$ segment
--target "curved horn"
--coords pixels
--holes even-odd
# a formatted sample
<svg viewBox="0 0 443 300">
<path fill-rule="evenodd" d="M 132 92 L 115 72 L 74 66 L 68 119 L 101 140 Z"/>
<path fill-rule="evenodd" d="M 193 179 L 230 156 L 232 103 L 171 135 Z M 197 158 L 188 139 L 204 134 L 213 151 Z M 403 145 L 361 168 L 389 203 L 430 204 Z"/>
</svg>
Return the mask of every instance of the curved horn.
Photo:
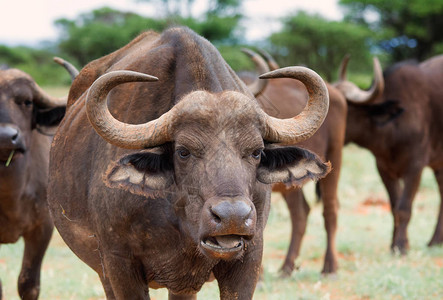
<svg viewBox="0 0 443 300">
<path fill-rule="evenodd" d="M 347 66 L 350 58 L 350 54 L 346 54 L 342 60 L 340 65 L 339 72 L 339 81 L 346 81 L 346 76 Z"/>
<path fill-rule="evenodd" d="M 77 76 L 79 73 L 79 71 L 70 63 L 59 57 L 54 57 L 53 60 L 57 63 L 62 66 L 67 70 L 71 77 L 71 81 L 75 81 L 74 80 Z"/>
<path fill-rule="evenodd" d="M 107 96 L 111 89 L 120 84 L 130 82 L 147 82 L 158 81 L 157 77 L 133 71 L 112 71 L 101 76 L 93 83 L 88 92 L 86 102 L 86 108 L 88 119 L 98 134 L 107 141 L 112 144 L 119 147 L 129 149 L 140 149 L 147 148 L 159 145 L 171 140 L 169 126 L 174 118 L 175 110 L 172 109 L 157 119 L 139 125 L 130 124 L 119 121 L 112 116 L 107 107 Z"/>
<path fill-rule="evenodd" d="M 384 88 L 384 82 L 383 75 L 380 63 L 377 57 L 373 57 L 374 73 L 374 80 L 372 85 L 370 89 L 366 91 L 359 88 L 354 84 L 349 81 L 345 80 L 341 80 L 335 85 L 344 95 L 347 100 L 354 103 L 360 104 L 365 103 L 369 103 L 373 101 L 383 92 Z M 340 70 L 340 77 L 343 73 L 345 79 L 346 70 Z M 344 68 L 346 68 L 347 61 L 344 65 Z"/>
<path fill-rule="evenodd" d="M 265 58 L 266 62 L 268 65 L 270 69 L 270 71 L 272 71 L 280 68 L 279 66 L 273 57 L 266 51 L 262 49 L 258 49 L 258 52 Z"/>
<path fill-rule="evenodd" d="M 323 122 L 327 114 L 329 106 L 329 95 L 326 85 L 320 76 L 310 69 L 303 67 L 286 67 L 261 75 L 260 78 L 291 78 L 299 80 L 305 85 L 309 94 L 309 99 L 307 104 L 303 111 L 298 115 L 292 118 L 286 119 L 279 119 L 266 115 L 265 132 L 263 136 L 266 141 L 287 144 L 293 144 L 298 143 L 307 139 L 313 135 Z"/>
<path fill-rule="evenodd" d="M 38 105 L 42 107 L 49 108 L 59 107 L 66 106 L 67 102 L 67 97 L 61 97 L 59 98 L 50 96 L 39 86 L 34 82 L 33 87 L 38 97 L 35 98 L 34 102 Z"/>
<path fill-rule="evenodd" d="M 258 73 L 262 74 L 270 71 L 268 66 L 261 56 L 249 49 L 243 48 L 242 47 L 241 51 L 248 55 L 253 61 L 255 63 Z M 259 96 L 264 90 L 266 88 L 267 84 L 267 80 L 260 80 L 258 79 L 252 83 L 248 85 L 248 89 L 252 92 L 255 97 Z"/>
</svg>

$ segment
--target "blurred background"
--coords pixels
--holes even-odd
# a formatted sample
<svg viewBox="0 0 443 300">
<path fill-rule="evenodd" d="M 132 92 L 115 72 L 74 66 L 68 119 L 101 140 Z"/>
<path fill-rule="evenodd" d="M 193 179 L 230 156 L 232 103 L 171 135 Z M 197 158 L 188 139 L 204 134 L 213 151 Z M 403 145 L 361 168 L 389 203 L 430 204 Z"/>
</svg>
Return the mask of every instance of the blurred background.
<svg viewBox="0 0 443 300">
<path fill-rule="evenodd" d="M 434 55 L 443 53 L 443 0 L 226 0 L 79 0 L 75 1 L 45 0 L 34 1 L 24 0 L 0 1 L 0 67 L 15 67 L 27 72 L 52 95 L 59 96 L 66 95 L 70 84 L 70 78 L 66 71 L 52 61 L 52 56 L 59 56 L 70 61 L 79 69 L 92 60 L 110 53 L 126 44 L 141 32 L 151 29 L 159 31 L 173 25 L 186 25 L 212 42 L 236 71 L 255 69 L 250 59 L 239 51 L 244 46 L 254 49 L 265 49 L 275 57 L 280 66 L 304 65 L 321 74 L 326 81 L 336 81 L 339 64 L 346 53 L 352 54 L 347 77 L 364 89 L 370 86 L 372 78 L 372 55 L 380 58 L 383 67 L 402 60 L 409 59 L 421 61 Z M 344 150 L 339 192 L 340 205 L 337 244 L 340 268 L 337 276 L 324 277 L 320 274 L 325 246 L 325 236 L 321 205 L 316 202 L 313 183 L 308 184 L 304 189 L 312 210 L 297 265 L 301 267 L 289 278 L 279 279 L 278 269 L 284 260 L 289 241 L 290 222 L 285 202 L 276 193 L 272 198 L 272 208 L 265 233 L 264 276 L 255 293 L 255 299 L 443 299 L 443 246 L 428 248 L 426 244 L 432 234 L 440 202 L 437 185 L 429 168 L 425 169 L 419 192 L 414 200 L 413 217 L 408 228 L 411 248 L 408 256 L 393 255 L 389 249 L 393 225 L 388 199 L 376 169 L 373 154 L 354 145 L 347 145 Z M 104 299 L 104 294 L 97 275 L 74 255 L 55 231 L 43 264 L 41 299 Z M 0 246 L 0 276 L 3 282 L 4 300 L 17 299 L 16 282 L 20 268 L 23 243 L 21 239 L 17 244 Z M 202 289 L 199 299 L 215 299 L 219 296 L 216 282 L 211 282 Z M 152 299 L 167 299 L 166 290 L 151 292 Z"/>
<path fill-rule="evenodd" d="M 2 15 L 0 19 L 0 65 L 19 68 L 31 74 L 40 85 L 69 85 L 70 80 L 66 72 L 52 62 L 52 57 L 56 55 L 68 59 L 79 69 L 92 60 L 107 54 L 123 46 L 140 33 L 149 29 L 160 31 L 172 25 L 186 25 L 215 44 L 229 64 L 237 71 L 253 68 L 252 62 L 238 50 L 244 46 L 261 48 L 270 52 L 281 66 L 296 65 L 306 65 L 321 74 L 327 81 L 334 81 L 340 61 L 346 53 L 351 53 L 350 79 L 362 87 L 367 87 L 370 83 L 372 68 L 371 56 L 377 55 L 384 66 L 390 63 L 406 59 L 422 60 L 443 51 L 443 0 L 386 1 L 382 0 L 322 0 L 318 1 L 288 0 L 90 0 L 64 1 L 51 0 L 31 1 L 26 0 L 4 1 Z"/>
</svg>

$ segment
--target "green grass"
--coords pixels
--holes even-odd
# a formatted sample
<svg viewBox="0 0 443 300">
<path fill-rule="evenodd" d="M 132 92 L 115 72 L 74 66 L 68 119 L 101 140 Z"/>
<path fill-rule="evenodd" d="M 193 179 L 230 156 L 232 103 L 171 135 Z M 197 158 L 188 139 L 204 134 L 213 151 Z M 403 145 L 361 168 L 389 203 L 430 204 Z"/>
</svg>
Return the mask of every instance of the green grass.
<svg viewBox="0 0 443 300">
<path fill-rule="evenodd" d="M 439 197 L 436 184 L 431 171 L 427 168 L 423 175 L 420 190 L 414 202 L 413 215 L 409 228 L 409 234 L 411 250 L 408 256 L 391 255 L 389 247 L 391 241 L 392 219 L 387 202 L 387 197 L 375 168 L 375 161 L 369 152 L 352 145 L 345 147 L 339 191 L 340 205 L 337 241 L 340 268 L 336 277 L 324 277 L 320 275 L 325 247 L 325 237 L 321 204 L 315 204 L 314 186 L 311 182 L 304 189 L 312 208 L 306 233 L 298 263 L 301 268 L 288 279 L 280 279 L 277 274 L 285 255 L 289 240 L 290 223 L 285 203 L 277 193 L 272 196 L 272 208 L 265 234 L 265 245 L 263 262 L 265 271 L 263 281 L 256 290 L 254 299 L 264 300 L 293 299 L 307 300 L 322 299 L 442 299 L 443 291 L 443 247 L 427 248 L 426 244 L 430 239 L 434 229 L 439 205 Z M 56 232 L 43 262 L 41 299 L 104 299 L 104 295 L 98 276 L 75 256 L 65 245 Z M 1 245 L 0 250 L 0 274 L 4 290 L 4 300 L 17 300 L 16 282 L 21 262 L 23 244 L 21 240 L 13 245 Z M 199 299 L 217 299 L 219 294 L 216 281 L 205 285 L 199 294 Z M 151 299 L 167 299 L 167 290 L 151 290 Z M 362 203 L 369 198 L 381 205 L 368 206 Z M 65 94 L 62 89 L 58 96 Z"/>
</svg>

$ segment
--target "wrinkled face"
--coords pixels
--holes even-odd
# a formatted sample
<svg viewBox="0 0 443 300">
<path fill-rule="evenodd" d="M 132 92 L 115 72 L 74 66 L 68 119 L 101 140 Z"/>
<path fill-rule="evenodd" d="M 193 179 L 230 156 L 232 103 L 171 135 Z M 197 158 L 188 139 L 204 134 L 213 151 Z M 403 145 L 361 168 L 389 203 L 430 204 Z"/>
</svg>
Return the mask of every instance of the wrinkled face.
<svg viewBox="0 0 443 300">
<path fill-rule="evenodd" d="M 180 126 L 176 133 L 174 155 L 174 168 L 177 184 L 180 190 L 186 191 L 187 196 L 184 212 L 187 216 L 198 218 L 198 222 L 192 232 L 198 232 L 195 237 L 200 243 L 201 250 L 208 255 L 222 258 L 229 257 L 234 257 L 241 253 L 244 246 L 244 242 L 252 238 L 256 230 L 257 210 L 262 214 L 264 197 L 256 193 L 261 183 L 257 181 L 257 169 L 259 165 L 264 147 L 264 143 L 259 130 L 256 126 L 257 122 L 253 118 L 249 108 L 235 107 L 230 114 L 223 113 L 223 109 L 226 105 L 222 100 L 216 110 L 209 114 L 213 117 L 202 120 L 192 120 L 193 112 L 186 117 L 187 126 Z M 195 211 L 200 211 L 199 215 L 193 216 Z"/>
<path fill-rule="evenodd" d="M 30 143 L 31 133 L 33 126 L 33 93 L 31 88 L 29 78 L 13 76 L 7 71 L 0 71 L 0 164 L 2 168 L 7 165 L 11 167 L 25 157 Z"/>
<path fill-rule="evenodd" d="M 205 98 L 195 105 L 180 113 L 179 120 L 174 129 L 174 142 L 164 148 L 161 154 L 146 151 L 124 157 L 110 168 L 107 175 L 107 184 L 112 187 L 119 187 L 135 193 L 150 196 L 163 189 L 171 189 L 175 191 L 177 213 L 183 221 L 184 227 L 201 251 L 210 258 L 227 260 L 239 258 L 243 255 L 246 245 L 263 226 L 263 216 L 266 202 L 269 198 L 269 184 L 276 182 L 285 182 L 289 184 L 299 184 L 306 179 L 324 176 L 328 171 L 329 166 L 324 164 L 314 155 L 304 150 L 294 147 L 268 148 L 263 140 L 257 115 L 252 105 L 238 106 L 232 97 L 238 97 L 239 93 L 227 92 L 216 96 L 201 92 L 187 97 L 197 96 Z"/>
</svg>

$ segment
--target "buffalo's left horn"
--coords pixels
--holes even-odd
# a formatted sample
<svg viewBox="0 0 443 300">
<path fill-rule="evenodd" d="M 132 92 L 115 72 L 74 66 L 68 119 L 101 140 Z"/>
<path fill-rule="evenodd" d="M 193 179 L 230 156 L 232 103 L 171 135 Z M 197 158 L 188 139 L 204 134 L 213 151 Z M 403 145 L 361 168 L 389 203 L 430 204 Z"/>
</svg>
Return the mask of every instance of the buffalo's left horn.
<svg viewBox="0 0 443 300">
<path fill-rule="evenodd" d="M 111 89 L 120 84 L 131 82 L 147 82 L 158 81 L 157 77 L 133 71 L 121 70 L 123 71 L 112 71 L 101 76 L 93 83 L 89 90 L 87 95 L 86 106 L 87 115 L 90 122 L 98 134 L 108 142 L 118 147 L 130 149 L 140 149 L 152 147 L 159 145 L 171 140 L 169 127 L 173 122 L 176 111 L 174 107 L 166 113 L 156 119 L 143 124 L 130 124 L 119 121 L 112 116 L 107 106 L 107 96 Z"/>
<path fill-rule="evenodd" d="M 79 72 L 72 64 L 65 60 L 59 57 L 54 57 L 53 60 L 57 63 L 62 66 L 67 70 L 71 77 L 71 81 L 75 81 L 73 80 L 78 76 Z"/>
<path fill-rule="evenodd" d="M 291 78 L 299 80 L 305 85 L 309 95 L 309 99 L 303 111 L 295 117 L 287 119 L 280 119 L 265 115 L 265 130 L 263 137 L 266 141 L 287 144 L 293 144 L 298 143 L 307 139 L 313 135 L 323 122 L 327 114 L 329 106 L 329 95 L 326 85 L 320 76 L 310 69 L 303 67 L 286 67 L 261 75 L 260 78 L 268 79 L 273 78 Z"/>
<path fill-rule="evenodd" d="M 270 70 L 267 64 L 262 57 L 253 51 L 249 49 L 245 48 L 242 48 L 241 51 L 248 55 L 253 61 L 255 64 L 258 72 L 261 74 L 265 73 L 270 71 Z M 264 90 L 266 88 L 267 84 L 267 80 L 259 80 L 257 77 L 257 80 L 252 83 L 248 85 L 248 88 L 255 97 L 259 96 Z"/>
<path fill-rule="evenodd" d="M 334 84 L 344 95 L 347 100 L 354 103 L 361 104 L 365 103 L 369 103 L 375 100 L 379 95 L 383 93 L 384 87 L 384 82 L 383 75 L 380 63 L 377 57 L 373 57 L 374 71 L 374 80 L 372 85 L 370 89 L 366 91 L 359 88 L 353 83 L 346 80 L 346 68 L 349 57 L 345 57 L 341 65 L 339 74 L 340 80 Z"/>
</svg>

